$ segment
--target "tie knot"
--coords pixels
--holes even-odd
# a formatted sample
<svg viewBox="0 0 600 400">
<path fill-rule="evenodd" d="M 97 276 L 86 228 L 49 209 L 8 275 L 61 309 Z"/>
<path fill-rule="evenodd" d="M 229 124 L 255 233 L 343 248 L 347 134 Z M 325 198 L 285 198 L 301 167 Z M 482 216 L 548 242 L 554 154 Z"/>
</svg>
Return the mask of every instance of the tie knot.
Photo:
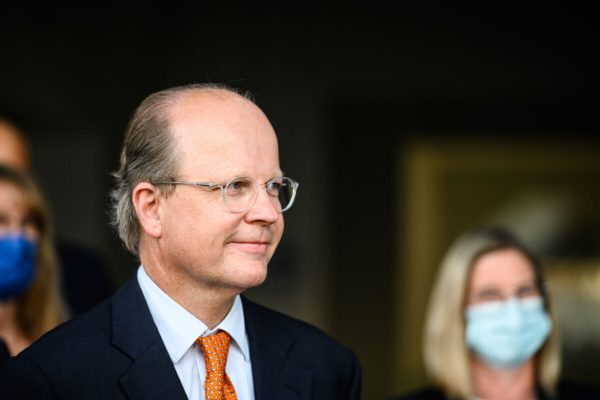
<svg viewBox="0 0 600 400">
<path fill-rule="evenodd" d="M 220 330 L 218 332 L 212 335 L 203 337 L 197 337 L 196 343 L 202 348 L 225 348 L 228 350 L 231 340 L 230 335 L 224 331 Z"/>
<path fill-rule="evenodd" d="M 207 373 L 214 373 L 221 375 L 225 373 L 225 369 L 231 338 L 227 332 L 223 331 L 218 331 L 216 334 L 204 337 L 199 337 L 196 341 L 202 352 L 206 365 Z"/>
</svg>

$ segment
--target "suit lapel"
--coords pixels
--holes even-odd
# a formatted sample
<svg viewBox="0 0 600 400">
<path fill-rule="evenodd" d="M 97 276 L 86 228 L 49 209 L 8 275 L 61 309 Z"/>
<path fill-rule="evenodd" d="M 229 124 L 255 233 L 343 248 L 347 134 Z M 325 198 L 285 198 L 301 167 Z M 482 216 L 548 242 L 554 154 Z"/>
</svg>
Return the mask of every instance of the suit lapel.
<svg viewBox="0 0 600 400">
<path fill-rule="evenodd" d="M 243 301 L 246 330 L 249 342 L 254 385 L 255 399 L 260 400 L 284 400 L 301 399 L 306 400 L 310 399 L 312 374 L 309 369 L 295 364 L 288 357 L 295 340 L 283 331 L 269 318 L 268 311 L 243 297 Z"/>
<path fill-rule="evenodd" d="M 187 397 L 153 320 L 137 281 L 137 274 L 135 274 L 114 297 L 112 307 L 113 345 L 133 358 L 131 367 L 121 379 L 121 384 L 129 399 L 133 400 L 150 399 L 162 399 L 187 400 Z"/>
</svg>

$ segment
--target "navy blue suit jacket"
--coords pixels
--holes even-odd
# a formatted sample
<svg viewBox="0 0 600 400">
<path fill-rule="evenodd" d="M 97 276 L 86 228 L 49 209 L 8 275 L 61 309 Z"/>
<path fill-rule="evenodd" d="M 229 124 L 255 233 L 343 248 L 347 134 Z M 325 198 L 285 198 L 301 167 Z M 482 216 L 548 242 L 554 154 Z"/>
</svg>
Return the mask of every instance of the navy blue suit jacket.
<svg viewBox="0 0 600 400">
<path fill-rule="evenodd" d="M 87 400 L 95 399 L 110 400 L 127 399 L 131 400 L 152 399 L 187 400 L 186 395 L 152 318 L 138 283 L 135 274 L 116 294 L 89 311 L 62 325 L 45 335 L 16 357 L 4 362 L 0 368 L 0 397 L 8 399 L 68 399 Z M 315 327 L 261 306 L 243 298 L 244 315 L 249 342 L 256 400 L 313 399 L 360 399 L 361 373 L 359 361 L 351 351 L 340 345 Z"/>
</svg>

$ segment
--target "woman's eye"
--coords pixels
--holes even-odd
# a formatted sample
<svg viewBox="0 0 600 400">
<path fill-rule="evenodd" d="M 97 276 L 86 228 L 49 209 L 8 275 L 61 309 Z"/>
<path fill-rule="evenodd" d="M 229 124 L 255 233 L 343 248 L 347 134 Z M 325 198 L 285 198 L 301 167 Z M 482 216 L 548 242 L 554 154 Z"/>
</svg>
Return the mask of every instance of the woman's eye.
<svg viewBox="0 0 600 400">
<path fill-rule="evenodd" d="M 501 300 L 502 298 L 501 294 L 498 291 L 494 290 L 485 290 L 480 292 L 473 295 L 472 298 L 472 302 L 477 303 L 478 303 Z"/>
<path fill-rule="evenodd" d="M 539 293 L 538 289 L 536 287 L 530 286 L 532 287 L 523 287 L 518 289 L 517 293 L 517 297 L 521 298 L 537 296 Z"/>
</svg>

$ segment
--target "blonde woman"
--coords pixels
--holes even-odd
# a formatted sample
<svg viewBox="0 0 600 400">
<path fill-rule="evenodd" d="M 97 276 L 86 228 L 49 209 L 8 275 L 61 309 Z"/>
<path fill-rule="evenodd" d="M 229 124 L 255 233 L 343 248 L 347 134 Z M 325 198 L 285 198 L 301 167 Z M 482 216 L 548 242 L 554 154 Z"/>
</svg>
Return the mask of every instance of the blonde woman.
<svg viewBox="0 0 600 400">
<path fill-rule="evenodd" d="M 455 241 L 445 255 L 431 296 L 425 328 L 424 357 L 426 368 L 432 381 L 432 386 L 399 398 L 404 400 L 429 399 L 482 399 L 487 400 L 504 399 L 519 400 L 600 398 L 598 393 L 589 388 L 558 382 L 561 364 L 557 326 L 539 262 L 515 236 L 506 230 L 491 227 L 468 231 Z"/>
<path fill-rule="evenodd" d="M 42 195 L 30 178 L 10 168 L 0 165 L 0 340 L 2 347 L 6 347 L 10 356 L 16 355 L 44 333 L 66 319 L 67 314 L 59 293 L 59 273 L 54 252 L 49 217 Z"/>
</svg>

